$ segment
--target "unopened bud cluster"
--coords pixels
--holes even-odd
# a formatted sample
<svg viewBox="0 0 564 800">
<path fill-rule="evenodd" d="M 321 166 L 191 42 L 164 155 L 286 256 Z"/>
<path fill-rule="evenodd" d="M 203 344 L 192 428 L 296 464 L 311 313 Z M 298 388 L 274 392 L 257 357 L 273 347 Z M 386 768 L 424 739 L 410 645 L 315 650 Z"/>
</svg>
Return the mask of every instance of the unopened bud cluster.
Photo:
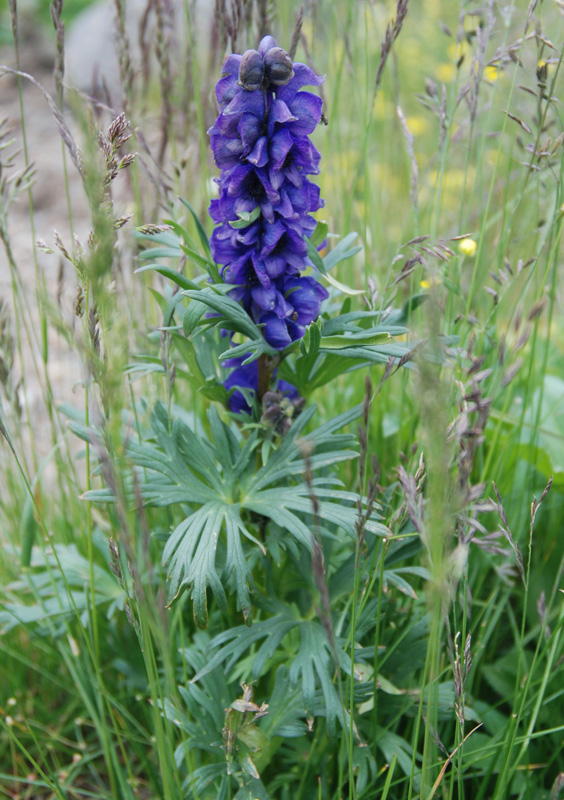
<svg viewBox="0 0 564 800">
<path fill-rule="evenodd" d="M 266 90 L 271 86 L 285 86 L 294 75 L 292 59 L 286 51 L 279 47 L 273 45 L 263 54 L 255 49 L 247 50 L 241 58 L 239 69 L 238 85 L 247 91 L 254 91 L 258 89 Z"/>
</svg>

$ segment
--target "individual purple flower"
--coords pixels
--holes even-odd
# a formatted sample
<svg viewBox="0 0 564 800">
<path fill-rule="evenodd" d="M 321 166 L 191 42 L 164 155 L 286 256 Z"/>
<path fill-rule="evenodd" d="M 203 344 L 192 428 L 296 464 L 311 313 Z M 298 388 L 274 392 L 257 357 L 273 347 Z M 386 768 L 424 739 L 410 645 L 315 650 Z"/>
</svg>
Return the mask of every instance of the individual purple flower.
<svg viewBox="0 0 564 800">
<path fill-rule="evenodd" d="M 319 314 L 322 301 L 328 297 L 328 291 L 313 277 L 297 277 L 289 276 L 282 279 L 281 284 L 277 286 L 278 291 L 284 294 L 285 303 L 291 308 L 290 312 L 282 317 L 271 311 L 267 311 L 259 316 L 259 323 L 263 325 L 263 337 L 273 348 L 281 350 L 303 336 L 306 328 Z"/>
<path fill-rule="evenodd" d="M 277 220 L 271 225 L 266 226 L 260 241 L 261 247 L 259 257 L 264 266 L 266 272 L 270 278 L 277 278 L 286 273 L 291 273 L 306 268 L 307 248 L 303 236 L 285 225 L 282 220 Z"/>
<path fill-rule="evenodd" d="M 231 373 L 224 381 L 224 385 L 227 390 L 236 389 L 230 396 L 228 402 L 230 411 L 238 414 L 250 412 L 250 407 L 243 393 L 239 389 L 245 389 L 256 394 L 258 387 L 258 362 L 256 361 L 246 365 L 241 365 L 241 359 L 229 359 L 225 365 L 233 367 Z"/>
</svg>

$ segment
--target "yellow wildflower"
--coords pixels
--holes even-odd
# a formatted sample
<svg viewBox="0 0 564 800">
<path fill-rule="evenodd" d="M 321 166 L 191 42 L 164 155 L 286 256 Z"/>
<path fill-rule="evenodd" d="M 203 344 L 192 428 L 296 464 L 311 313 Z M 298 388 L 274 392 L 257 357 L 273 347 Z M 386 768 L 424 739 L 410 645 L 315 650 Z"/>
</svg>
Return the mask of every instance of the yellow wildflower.
<svg viewBox="0 0 564 800">
<path fill-rule="evenodd" d="M 459 244 L 459 250 L 461 254 L 465 256 L 472 257 L 475 255 L 477 248 L 477 244 L 475 240 L 467 237 L 467 238 L 461 240 Z"/>
<path fill-rule="evenodd" d="M 438 66 L 435 72 L 435 75 L 438 80 L 444 83 L 449 83 L 453 81 L 456 77 L 456 68 L 454 64 L 450 63 L 443 63 Z"/>
<path fill-rule="evenodd" d="M 427 118 L 422 116 L 410 116 L 405 119 L 410 132 L 414 137 L 422 134 L 426 132 L 429 127 L 429 123 Z"/>
<path fill-rule="evenodd" d="M 491 83 L 496 82 L 500 74 L 501 70 L 496 66 L 492 65 L 489 65 L 484 68 L 483 75 L 485 80 Z"/>
<path fill-rule="evenodd" d="M 537 62 L 536 74 L 538 82 L 543 85 L 545 84 L 549 75 L 549 65 L 543 58 Z"/>
<path fill-rule="evenodd" d="M 466 41 L 463 40 L 457 43 L 452 43 L 448 46 L 447 51 L 448 57 L 458 64 L 461 58 L 465 57 L 469 54 L 470 49 Z"/>
</svg>

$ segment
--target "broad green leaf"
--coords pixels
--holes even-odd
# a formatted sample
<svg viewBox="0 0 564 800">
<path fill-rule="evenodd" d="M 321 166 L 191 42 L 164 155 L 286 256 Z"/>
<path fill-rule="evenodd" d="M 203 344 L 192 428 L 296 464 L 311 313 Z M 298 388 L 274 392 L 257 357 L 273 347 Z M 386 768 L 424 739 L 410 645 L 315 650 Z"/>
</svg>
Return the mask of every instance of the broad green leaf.
<svg viewBox="0 0 564 800">
<path fill-rule="evenodd" d="M 260 216 L 261 210 L 259 205 L 251 212 L 244 212 L 238 213 L 239 220 L 235 221 L 231 221 L 230 226 L 235 229 L 242 229 L 249 226 L 253 222 Z"/>
<path fill-rule="evenodd" d="M 220 607 L 226 608 L 225 592 L 215 567 L 216 552 L 225 512 L 224 506 L 216 501 L 203 506 L 179 526 L 171 536 L 163 552 L 163 565 L 168 564 L 168 569 L 170 585 L 168 599 L 169 605 L 176 599 L 183 588 L 189 588 L 193 602 L 195 622 L 200 629 L 206 627 L 208 619 L 207 604 L 207 587 L 211 587 Z"/>
<path fill-rule="evenodd" d="M 328 282 L 341 292 L 345 294 L 353 296 L 355 295 L 364 294 L 364 289 L 356 290 L 346 286 L 335 279 L 328 273 L 326 265 L 316 249 L 310 240 L 306 240 L 308 251 L 308 255 L 314 265 Z"/>
<path fill-rule="evenodd" d="M 160 258 L 177 258 L 181 257 L 181 252 L 175 247 L 159 247 L 155 248 L 152 248 L 139 254 L 139 260 L 150 260 Z"/>
<path fill-rule="evenodd" d="M 328 273 L 323 276 L 327 281 L 329 283 L 340 292 L 347 295 L 352 296 L 361 295 L 365 294 L 365 289 L 353 289 L 335 279 L 335 278 Z"/>
<path fill-rule="evenodd" d="M 262 339 L 259 329 L 242 307 L 235 300 L 228 296 L 217 293 L 211 287 L 197 291 L 185 291 L 186 296 L 204 303 L 222 316 L 227 323 L 235 330 L 248 336 L 252 339 Z"/>
<path fill-rule="evenodd" d="M 311 711 L 314 705 L 316 684 L 320 683 L 325 703 L 325 711 L 327 727 L 330 735 L 335 735 L 337 719 L 345 728 L 346 722 L 346 713 L 341 703 L 333 679 L 333 674 L 336 666 L 332 659 L 326 631 L 319 622 L 301 622 L 300 627 L 300 647 L 290 666 L 289 675 L 290 681 L 294 686 L 301 675 L 301 687 L 306 708 Z"/>
<path fill-rule="evenodd" d="M 139 273 L 149 271 L 155 271 L 171 280 L 183 289 L 187 289 L 199 291 L 198 284 L 191 280 L 172 268 L 157 264 L 149 264 L 136 269 L 134 273 Z"/>
<path fill-rule="evenodd" d="M 375 333 L 369 331 L 361 333 L 355 333 L 347 335 L 322 336 L 320 343 L 320 348 L 327 350 L 342 350 L 352 346 L 354 347 L 363 346 L 370 346 L 390 341 L 392 337 L 389 333 Z"/>
<path fill-rule="evenodd" d="M 329 730 L 334 733 L 336 720 L 344 722 L 346 715 L 340 701 L 333 679 L 335 667 L 326 633 L 322 625 L 316 620 L 299 620 L 289 607 L 277 603 L 278 611 L 266 620 L 257 622 L 250 629 L 240 626 L 221 633 L 211 643 L 216 652 L 204 667 L 193 677 L 192 682 L 199 682 L 224 663 L 227 672 L 240 661 L 244 654 L 253 646 L 254 652 L 251 674 L 254 680 L 260 676 L 287 635 L 297 627 L 299 631 L 300 643 L 298 651 L 292 659 L 288 676 L 290 689 L 300 683 L 305 707 L 312 712 L 316 705 L 316 692 L 320 687 L 324 700 L 324 709 Z M 338 640 L 337 645 L 338 658 L 346 664 L 348 658 Z M 264 725 L 268 730 L 268 721 Z"/>
<path fill-rule="evenodd" d="M 151 234 L 143 233 L 138 229 L 136 229 L 133 235 L 137 239 L 147 240 L 153 243 L 161 244 L 173 248 L 179 248 L 179 238 L 175 231 L 162 231 Z M 180 252 L 177 253 L 180 257 Z"/>
<path fill-rule="evenodd" d="M 209 272 L 211 267 L 216 266 L 210 260 L 202 256 L 191 248 L 181 243 L 180 247 L 183 253 L 192 261 Z M 214 269 L 217 274 L 217 280 L 219 280 L 219 275 L 217 272 L 217 268 Z"/>
<path fill-rule="evenodd" d="M 11 583 L 5 590 L 0 615 L 0 626 L 4 632 L 20 624 L 43 626 L 48 620 L 57 621 L 80 613 L 82 623 L 86 625 L 93 596 L 96 605 L 110 604 L 108 615 L 112 614 L 115 608 L 123 609 L 125 600 L 124 592 L 115 577 L 107 567 L 94 564 L 82 556 L 74 544 L 68 545 L 57 544 L 57 556 L 36 547 L 32 547 L 30 563 L 31 568 L 22 579 Z M 53 631 L 53 621 L 45 629 L 52 635 Z M 11 595 L 21 598 L 17 603 L 10 600 Z M 94 578 L 93 595 L 90 588 L 92 574 Z M 28 598 L 34 601 L 28 604 L 24 601 Z"/>
<path fill-rule="evenodd" d="M 184 314 L 183 319 L 183 329 L 184 333 L 187 337 L 191 335 L 203 315 L 207 309 L 207 305 L 196 300 L 193 300 L 189 305 Z"/>
<path fill-rule="evenodd" d="M 223 352 L 219 357 L 219 361 L 235 358 L 245 357 L 242 363 L 246 364 L 256 360 L 262 355 L 268 355 L 274 357 L 278 356 L 280 352 L 273 348 L 262 338 L 259 340 L 252 340 L 233 347 Z"/>
<path fill-rule="evenodd" d="M 352 257 L 363 249 L 362 246 L 356 246 L 350 249 L 348 249 L 358 236 L 357 232 L 351 232 L 340 240 L 339 242 L 324 259 L 325 269 L 328 271 L 332 269 L 337 263 Z"/>
<path fill-rule="evenodd" d="M 322 258 L 317 249 L 310 239 L 306 239 L 307 251 L 308 256 L 311 260 L 316 268 L 322 275 L 326 276 L 326 270 L 324 262 Z"/>
<path fill-rule="evenodd" d="M 209 240 L 201 222 L 198 216 L 189 201 L 181 197 L 179 197 L 180 202 L 188 209 L 194 221 L 200 241 L 205 252 L 209 255 L 211 255 Z"/>
<path fill-rule="evenodd" d="M 316 226 L 310 237 L 309 236 L 311 242 L 316 249 L 320 246 L 327 237 L 328 231 L 328 224 L 324 221 L 318 221 Z"/>
</svg>

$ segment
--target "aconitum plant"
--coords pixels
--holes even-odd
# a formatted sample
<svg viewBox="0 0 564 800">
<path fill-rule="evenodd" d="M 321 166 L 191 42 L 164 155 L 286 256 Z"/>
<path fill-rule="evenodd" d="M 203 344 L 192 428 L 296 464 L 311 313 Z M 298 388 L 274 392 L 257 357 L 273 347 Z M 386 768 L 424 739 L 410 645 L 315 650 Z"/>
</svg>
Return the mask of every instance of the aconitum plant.
<svg viewBox="0 0 564 800">
<path fill-rule="evenodd" d="M 191 218 L 139 229 L 140 236 L 151 243 L 140 258 L 177 286 L 156 293 L 164 322 L 152 336 L 161 343 L 160 354 L 148 353 L 130 371 L 164 373 L 167 403 L 156 402 L 146 419 L 123 437 L 132 472 L 120 493 L 106 468 L 108 487 L 85 495 L 93 502 L 119 502 L 128 497 L 134 508 L 154 506 L 147 516 L 165 573 L 150 572 L 159 592 L 165 582 L 171 638 L 184 631 L 167 649 L 184 660 L 177 673 L 191 677 L 178 696 L 164 699 L 163 713 L 181 732 L 175 763 L 183 766 L 186 752 L 194 757 L 183 779 L 190 798 L 269 798 L 268 775 L 291 774 L 282 740 L 315 736 L 323 764 L 337 764 L 337 775 L 343 777 L 346 766 L 360 796 L 377 767 L 376 748 L 363 746 L 373 735 L 368 714 L 358 714 L 354 704 L 369 708 L 380 680 L 374 610 L 383 596 L 381 580 L 406 586 L 387 561 L 390 532 L 379 517 L 374 482 L 368 479 L 367 434 L 363 432 L 359 449 L 354 433 L 342 430 L 361 421 L 361 431 L 368 431 L 371 395 L 318 423 L 315 392 L 367 366 L 407 362 L 408 345 L 391 339 L 406 332 L 403 313 L 386 308 L 385 314 L 368 304 L 355 309 L 352 298 L 364 292 L 335 281 L 329 271 L 360 252 L 353 233 L 340 238 L 312 216 L 324 206 L 312 177 L 320 171 L 320 155 L 310 139 L 322 116 L 322 100 L 307 89 L 323 82 L 306 64 L 297 63 L 267 35 L 257 48 L 227 58 L 215 90 L 220 113 L 209 133 L 218 174 L 218 194 L 209 207 L 215 227 L 210 239 L 190 202 L 181 200 Z M 77 433 L 94 444 L 103 441 L 103 432 L 73 425 Z M 347 749 L 338 746 L 339 727 L 347 738 Z M 137 599 L 131 594 L 128 608 L 136 608 Z M 358 470 L 346 468 L 360 457 Z"/>
<path fill-rule="evenodd" d="M 319 86 L 323 81 L 304 63 L 293 63 L 288 53 L 276 45 L 272 36 L 264 36 L 257 49 L 228 57 L 216 87 L 219 116 L 209 132 L 215 163 L 222 171 L 218 180 L 219 196 L 210 203 L 210 215 L 217 225 L 210 242 L 213 259 L 222 266 L 221 277 L 233 287 L 229 295 L 238 300 L 260 329 L 267 343 L 279 352 L 305 334 L 306 327 L 318 317 L 322 302 L 329 294 L 315 277 L 302 274 L 312 265 L 305 240 L 317 226 L 311 214 L 324 206 L 318 188 L 307 176 L 319 173 L 320 154 L 309 138 L 321 119 L 323 101 L 316 95 L 303 90 L 304 86 Z M 261 362 L 245 367 L 235 359 L 232 372 L 226 382 L 228 388 L 240 386 L 258 391 Z M 230 401 L 231 410 L 242 411 L 247 405 L 240 392 L 235 392 Z M 280 389 L 292 392 L 291 388 L 281 383 Z"/>
</svg>

